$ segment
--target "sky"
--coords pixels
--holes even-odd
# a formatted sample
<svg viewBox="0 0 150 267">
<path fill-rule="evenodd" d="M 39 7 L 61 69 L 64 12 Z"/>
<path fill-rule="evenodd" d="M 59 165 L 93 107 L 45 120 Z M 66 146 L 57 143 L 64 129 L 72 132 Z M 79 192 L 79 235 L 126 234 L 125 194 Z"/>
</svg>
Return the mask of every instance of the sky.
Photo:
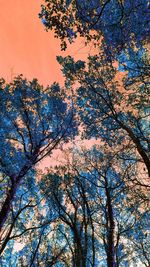
<svg viewBox="0 0 150 267">
<path fill-rule="evenodd" d="M 37 78 L 41 84 L 45 86 L 55 81 L 63 83 L 63 78 L 60 69 L 59 65 L 56 60 L 56 55 L 65 55 L 70 54 L 79 58 L 84 58 L 88 55 L 89 48 L 85 48 L 84 45 L 83 40 L 79 40 L 73 45 L 68 48 L 67 52 L 61 52 L 60 47 L 60 41 L 53 36 L 53 32 L 46 32 L 42 23 L 38 16 L 42 2 L 42 0 L 0 0 L 0 16 L 1 20 L 0 29 L 0 77 L 4 77 L 9 82 L 17 75 L 21 74 L 28 79 Z"/>
</svg>

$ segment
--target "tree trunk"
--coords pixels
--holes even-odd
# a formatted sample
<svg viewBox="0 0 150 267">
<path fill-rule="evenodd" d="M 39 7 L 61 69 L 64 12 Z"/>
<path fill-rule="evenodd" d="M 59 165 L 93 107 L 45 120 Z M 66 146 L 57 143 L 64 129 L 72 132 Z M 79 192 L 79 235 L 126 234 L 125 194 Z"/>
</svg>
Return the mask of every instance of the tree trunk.
<svg viewBox="0 0 150 267">
<path fill-rule="evenodd" d="M 1 232 L 2 228 L 6 221 L 10 212 L 12 203 L 15 197 L 17 189 L 23 178 L 32 167 L 34 164 L 34 160 L 30 162 L 30 164 L 24 166 L 20 172 L 18 176 L 14 177 L 11 178 L 12 183 L 11 187 L 8 191 L 6 198 L 2 206 L 0 213 L 0 230 Z"/>
<path fill-rule="evenodd" d="M 107 218 L 108 222 L 107 235 L 107 252 L 106 250 L 107 258 L 107 267 L 116 267 L 115 251 L 114 236 L 115 224 L 114 220 L 112 204 L 109 190 L 106 186 L 106 190 L 107 206 Z"/>
<path fill-rule="evenodd" d="M 75 251 L 75 267 L 86 267 L 86 261 L 83 251 L 80 238 L 78 235 L 77 237 L 75 233 L 74 239 Z"/>
<path fill-rule="evenodd" d="M 12 184 L 11 188 L 8 192 L 5 200 L 2 206 L 0 213 L 0 230 L 1 232 L 2 228 L 8 217 L 8 215 L 11 209 L 11 206 L 12 202 L 14 199 L 16 192 L 19 182 L 18 180 L 18 183 L 16 183 Z"/>
<path fill-rule="evenodd" d="M 134 134 L 130 128 L 128 127 L 123 123 L 117 119 L 117 121 L 122 128 L 127 132 L 129 136 L 132 140 L 136 147 L 138 152 L 142 158 L 147 169 L 149 177 L 150 177 L 150 160 L 146 153 L 142 147 L 140 141 Z"/>
</svg>

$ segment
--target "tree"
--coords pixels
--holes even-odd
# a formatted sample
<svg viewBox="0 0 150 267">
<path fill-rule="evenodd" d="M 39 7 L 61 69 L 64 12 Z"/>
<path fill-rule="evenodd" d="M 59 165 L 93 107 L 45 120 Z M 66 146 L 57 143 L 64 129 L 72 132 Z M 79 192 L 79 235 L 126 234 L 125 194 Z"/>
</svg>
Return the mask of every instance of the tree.
<svg viewBox="0 0 150 267">
<path fill-rule="evenodd" d="M 63 243 L 64 238 L 67 247 L 66 252 L 70 251 L 70 262 L 69 266 L 81 267 L 90 266 L 95 266 L 95 248 L 94 227 L 91 214 L 91 205 L 88 199 L 86 189 L 88 185 L 83 181 L 81 181 L 80 177 L 73 174 L 67 171 L 65 167 L 63 171 L 63 168 L 61 176 L 57 173 L 61 173 L 61 169 L 57 170 L 57 172 L 53 174 L 49 174 L 42 179 L 41 184 L 41 189 L 48 203 L 49 209 L 56 213 L 58 223 L 57 224 L 56 231 L 60 232 L 59 242 Z M 45 188 L 45 184 L 47 185 Z M 57 260 L 61 260 L 61 258 Z M 49 189 L 52 188 L 52 190 Z"/>
<path fill-rule="evenodd" d="M 95 237 L 99 242 L 99 247 L 96 247 L 96 251 L 101 259 L 100 263 L 109 266 L 123 266 L 134 263 L 140 264 L 142 257 L 135 253 L 133 242 L 139 247 L 140 241 L 143 237 L 143 232 L 147 232 L 147 224 L 145 217 L 149 209 L 146 202 L 139 195 L 133 196 L 132 188 L 135 186 L 128 183 L 128 177 L 127 172 L 128 166 L 123 166 L 114 155 L 113 151 L 110 152 L 106 146 L 94 146 L 89 152 L 84 150 L 79 154 L 83 159 L 80 168 L 74 165 L 76 170 L 83 180 L 87 181 L 92 184 L 95 189 L 91 191 L 95 194 L 87 197 L 93 199 L 92 207 L 94 207 L 95 213 L 93 217 L 95 232 Z M 137 230 L 137 224 L 140 230 L 141 225 L 141 232 Z M 137 237 L 137 233 L 139 233 L 138 239 Z"/>
<path fill-rule="evenodd" d="M 0 213 L 0 229 L 2 228 L 8 217 L 11 209 L 12 204 L 16 197 L 18 188 L 29 171 L 34 168 L 35 164 L 42 160 L 46 156 L 51 154 L 54 149 L 61 143 L 67 140 L 75 126 L 73 119 L 73 111 L 71 107 L 70 110 L 65 102 L 65 95 L 61 91 L 58 84 L 54 84 L 50 87 L 44 88 L 38 84 L 37 79 L 30 82 L 20 76 L 19 76 L 10 84 L 6 84 L 4 80 L 1 80 L 0 97 L 1 114 L 0 123 L 0 170 L 2 177 L 1 183 L 2 187 L 2 205 Z"/>
<path fill-rule="evenodd" d="M 143 43 L 148 41 L 149 37 L 149 16 L 148 12 L 149 4 L 148 0 L 137 0 L 133 1 L 129 0 L 124 1 L 120 0 L 100 0 L 88 1 L 86 0 L 82 1 L 76 0 L 56 1 L 46 0 L 42 7 L 40 15 L 41 20 L 45 26 L 46 30 L 54 30 L 55 36 L 62 41 L 62 49 L 66 49 L 66 40 L 69 40 L 70 44 L 75 38 L 80 35 L 85 37 L 87 41 L 93 41 L 99 42 L 103 37 L 107 45 L 107 49 L 110 48 L 110 53 L 111 51 L 114 57 L 114 52 L 119 52 L 126 47 L 131 47 L 134 41 L 138 47 Z"/>
<path fill-rule="evenodd" d="M 63 72 L 66 77 L 66 85 L 69 90 L 74 86 L 78 86 L 77 93 L 78 91 L 77 100 L 77 104 L 79 108 L 79 115 L 85 128 L 86 138 L 99 138 L 103 140 L 111 146 L 119 147 L 121 157 L 125 157 L 130 165 L 131 160 L 135 162 L 140 161 L 144 163 L 150 177 L 149 146 L 148 117 L 149 117 L 147 93 L 149 89 L 147 63 L 143 57 L 139 63 L 139 68 L 129 69 L 127 73 L 123 73 L 122 82 L 116 81 L 116 76 L 121 74 L 112 61 L 108 61 L 105 56 L 105 52 L 98 56 L 91 56 L 86 64 L 80 60 L 76 62 L 69 56 L 65 58 L 59 57 L 58 58 L 59 63 L 63 66 Z M 127 152 L 128 156 L 124 156 Z M 140 179 L 136 181 L 140 183 Z"/>
</svg>

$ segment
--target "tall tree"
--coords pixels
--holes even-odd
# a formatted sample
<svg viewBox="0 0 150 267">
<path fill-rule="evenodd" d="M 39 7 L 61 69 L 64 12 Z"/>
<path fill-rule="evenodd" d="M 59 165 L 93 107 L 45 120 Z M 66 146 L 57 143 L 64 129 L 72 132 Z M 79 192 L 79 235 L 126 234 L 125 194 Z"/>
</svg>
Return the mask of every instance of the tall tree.
<svg viewBox="0 0 150 267">
<path fill-rule="evenodd" d="M 95 247 L 94 228 L 94 224 L 92 218 L 92 208 L 87 195 L 88 185 L 85 181 L 81 181 L 80 177 L 70 172 L 64 171 L 62 168 L 62 173 L 59 177 L 58 172 L 61 173 L 61 167 L 60 170 L 53 174 L 54 175 L 50 174 L 44 177 L 41 182 L 41 188 L 44 195 L 50 204 L 49 208 L 53 210 L 57 215 L 58 221 L 58 231 L 60 231 L 62 237 L 65 241 L 70 252 L 70 266 L 80 267 L 91 266 L 95 266 Z M 45 188 L 45 184 L 48 186 Z M 49 189 L 52 188 L 52 190 Z"/>
<path fill-rule="evenodd" d="M 120 156 L 125 158 L 126 150 L 128 155 L 126 157 L 128 162 L 133 161 L 135 162 L 140 161 L 144 163 L 150 177 L 149 145 L 149 133 L 148 129 L 149 109 L 148 110 L 149 102 L 147 96 L 149 88 L 148 76 L 147 59 L 141 58 L 141 63 L 139 60 L 139 69 L 135 68 L 122 73 L 114 66 L 114 62 L 110 61 L 108 62 L 102 49 L 101 55 L 89 57 L 89 61 L 86 63 L 80 60 L 76 62 L 69 56 L 65 58 L 59 57 L 58 58 L 59 63 L 63 66 L 63 72 L 66 77 L 66 85 L 69 89 L 73 86 L 77 86 L 77 104 L 79 108 L 79 114 L 85 128 L 86 138 L 99 138 L 105 141 L 111 146 L 117 147 L 120 143 Z M 117 75 L 120 75 L 120 81 L 116 80 Z"/>
<path fill-rule="evenodd" d="M 45 89 L 37 83 L 37 79 L 30 82 L 20 76 L 19 76 L 10 84 L 6 84 L 4 80 L 1 80 L 0 95 L 0 150 L 0 171 L 3 178 L 1 182 L 2 184 L 2 193 L 3 197 L 0 214 L 0 229 L 2 228 L 8 217 L 13 202 L 17 193 L 18 188 L 27 173 L 34 167 L 36 163 L 40 161 L 54 150 L 58 144 L 67 140 L 72 131 L 73 127 L 73 109 L 68 107 L 65 101 L 65 96 L 57 84 L 55 84 Z"/>
<path fill-rule="evenodd" d="M 106 150 L 106 147 L 101 146 L 97 146 L 88 151 L 83 151 L 81 155 L 84 159 L 82 162 L 81 169 L 77 168 L 76 170 L 82 178 L 92 184 L 95 188 L 94 199 L 91 194 L 91 198 L 94 200 L 93 206 L 96 211 L 93 217 L 93 219 L 95 226 L 95 236 L 100 244 L 101 250 L 97 248 L 95 249 L 99 254 L 98 258 L 102 258 L 101 263 L 108 266 L 124 266 L 127 264 L 131 264 L 134 262 L 142 262 L 138 254 L 136 254 L 137 259 L 135 259 L 135 251 L 133 247 L 133 242 L 137 243 L 137 248 L 140 244 L 140 240 L 143 236 L 143 232 L 147 231 L 147 224 L 144 218 L 145 214 L 148 210 L 148 202 L 145 202 L 142 197 L 136 195 L 134 199 L 133 198 L 132 187 L 135 185 L 128 184 L 128 176 L 127 172 L 128 166 L 122 165 L 114 155 L 113 151 Z M 142 226 L 142 231 L 139 235 L 139 241 L 136 235 L 138 224 Z M 84 173 L 83 170 L 83 165 L 84 167 Z"/>
</svg>

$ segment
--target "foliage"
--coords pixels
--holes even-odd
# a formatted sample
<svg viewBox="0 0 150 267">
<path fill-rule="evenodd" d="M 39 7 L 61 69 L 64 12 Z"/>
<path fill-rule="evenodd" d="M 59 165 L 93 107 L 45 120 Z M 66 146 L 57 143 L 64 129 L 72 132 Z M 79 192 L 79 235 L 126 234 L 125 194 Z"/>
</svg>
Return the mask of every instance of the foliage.
<svg viewBox="0 0 150 267">
<path fill-rule="evenodd" d="M 66 49 L 66 42 L 67 38 L 70 42 L 79 35 L 85 37 L 87 41 L 98 41 L 103 38 L 107 45 L 112 50 L 117 49 L 117 52 L 121 50 L 125 47 L 132 46 L 134 41 L 138 47 L 142 42 L 146 42 L 149 38 L 150 33 L 149 30 L 149 14 L 148 10 L 149 6 L 149 0 L 134 0 L 136 1 L 128 0 L 124 1 L 120 0 L 96 0 L 90 1 L 86 0 L 78 1 L 80 0 L 64 1 L 61 0 L 57 1 L 46 0 L 42 7 L 40 17 L 47 30 L 51 30 L 54 29 L 56 37 L 62 41 L 62 49 Z"/>
<path fill-rule="evenodd" d="M 67 39 L 71 43 L 80 36 L 85 37 L 85 43 L 92 42 L 99 47 L 99 53 L 88 57 L 85 63 L 82 59 L 76 61 L 71 56 L 63 57 L 58 55 L 57 59 L 61 66 L 65 81 L 63 89 L 56 83 L 46 88 L 40 85 L 36 79 L 28 81 L 21 76 L 16 77 L 13 82 L 8 84 L 1 78 L 0 83 L 0 201 L 1 205 L 0 220 L 0 244 L 0 266 L 29 267 L 49 266 L 64 267 L 92 267 L 105 266 L 109 267 L 142 266 L 150 267 L 149 248 L 149 201 L 148 197 L 150 170 L 149 151 L 150 147 L 149 138 L 149 70 L 149 51 L 148 47 L 149 33 L 148 0 L 94 0 L 90 1 L 68 0 L 45 0 L 41 12 L 40 17 L 47 30 L 54 30 L 55 37 L 60 39 L 62 51 L 67 48 Z M 61 152 L 63 162 L 57 162 L 56 166 L 52 167 L 50 158 L 50 168 L 39 174 L 35 164 L 52 155 L 56 148 Z"/>
<path fill-rule="evenodd" d="M 75 62 L 69 55 L 67 58 L 58 57 L 59 62 L 63 68 L 62 70 L 66 77 L 66 86 L 69 88 L 75 85 L 78 89 L 77 102 L 78 112 L 84 127 L 86 135 L 84 137 L 89 138 L 93 137 L 102 139 L 109 145 L 117 148 L 119 145 L 120 153 L 124 158 L 126 153 L 128 154 L 129 162 L 138 160 L 138 157 L 135 157 L 135 149 L 137 150 L 147 168 L 148 174 L 150 177 L 149 146 L 149 133 L 148 129 L 149 111 L 149 101 L 147 97 L 149 86 L 147 64 L 144 59 L 138 62 L 139 66 L 137 73 L 134 65 L 134 74 L 130 63 L 124 59 L 125 63 L 128 62 L 125 66 L 128 72 L 122 73 L 115 67 L 112 61 L 108 62 L 105 58 L 105 53 L 100 53 L 102 55 L 90 56 L 87 63 L 79 61 Z M 136 56 L 133 58 L 129 55 L 130 62 L 132 61 L 136 64 L 135 60 L 137 55 L 132 54 Z M 120 75 L 120 81 L 116 80 L 117 75 Z"/>
<path fill-rule="evenodd" d="M 15 198 L 18 187 L 29 170 L 33 169 L 36 163 L 40 161 L 46 156 L 51 154 L 54 148 L 64 141 L 66 142 L 76 128 L 73 117 L 73 109 L 67 106 L 65 100 L 65 96 L 58 86 L 55 84 L 45 89 L 38 84 L 37 79 L 30 82 L 19 76 L 11 84 L 7 84 L 2 79 L 1 83 L 0 94 L 1 107 L 0 111 L 1 115 L 0 120 L 0 171 L 2 175 L 3 200 L 0 215 L 0 228 L 2 228 L 10 212 L 12 202 Z"/>
</svg>

